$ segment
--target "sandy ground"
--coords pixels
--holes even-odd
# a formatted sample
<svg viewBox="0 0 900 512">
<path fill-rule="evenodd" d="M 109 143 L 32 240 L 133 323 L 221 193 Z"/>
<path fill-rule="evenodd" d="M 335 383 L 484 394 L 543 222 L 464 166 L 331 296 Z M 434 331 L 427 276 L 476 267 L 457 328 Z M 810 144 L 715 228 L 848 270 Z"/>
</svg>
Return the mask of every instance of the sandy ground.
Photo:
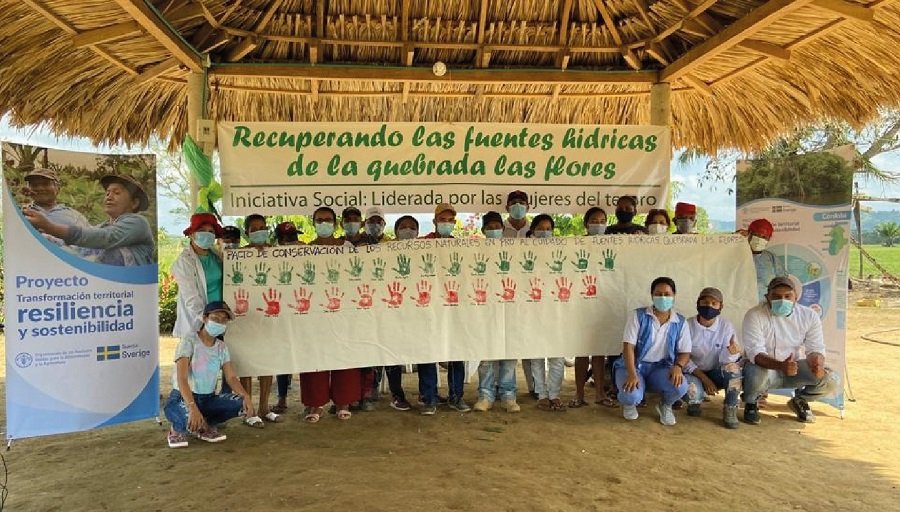
<svg viewBox="0 0 900 512">
<path fill-rule="evenodd" d="M 227 428 L 228 440 L 216 446 L 193 441 L 188 449 L 172 450 L 165 446 L 166 427 L 147 421 L 78 434 L 17 441 L 4 455 L 9 471 L 7 510 L 23 511 L 316 510 L 658 510 L 885 511 L 900 510 L 900 388 L 899 347 L 864 342 L 859 335 L 881 329 L 900 328 L 900 309 L 852 308 L 848 341 L 850 380 L 856 401 L 848 403 L 845 420 L 831 406 L 813 404 L 819 422 L 810 426 L 796 422 L 780 397 L 764 414 L 762 425 L 727 432 L 719 423 L 721 395 L 706 405 L 703 418 L 688 418 L 680 411 L 675 428 L 660 426 L 652 409 L 644 409 L 638 422 L 626 423 L 618 411 L 594 406 L 557 413 L 537 411 L 529 397 L 519 396 L 525 410 L 516 416 L 500 412 L 460 414 L 446 409 L 431 417 L 393 411 L 383 398 L 375 413 L 358 413 L 347 423 L 328 417 L 316 425 L 305 425 L 298 416 L 300 405 L 293 391 L 287 422 L 256 430 L 232 422 Z M 163 392 L 168 393 L 174 342 L 163 339 Z M 568 369 L 565 398 L 572 395 L 572 369 Z M 404 380 L 407 391 L 416 390 L 415 374 Z M 879 336 L 900 343 L 900 331 Z M 474 399 L 476 384 L 467 384 L 467 398 Z"/>
</svg>

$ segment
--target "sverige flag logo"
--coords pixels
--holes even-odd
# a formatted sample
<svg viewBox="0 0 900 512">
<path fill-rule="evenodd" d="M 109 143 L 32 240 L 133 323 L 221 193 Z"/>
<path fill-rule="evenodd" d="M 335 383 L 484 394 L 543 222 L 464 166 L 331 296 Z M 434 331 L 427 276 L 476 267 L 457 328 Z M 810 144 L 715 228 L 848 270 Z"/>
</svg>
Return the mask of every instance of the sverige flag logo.
<svg viewBox="0 0 900 512">
<path fill-rule="evenodd" d="M 97 361 L 101 361 L 116 360 L 120 359 L 120 345 L 114 345 L 110 346 L 97 346 Z"/>
</svg>

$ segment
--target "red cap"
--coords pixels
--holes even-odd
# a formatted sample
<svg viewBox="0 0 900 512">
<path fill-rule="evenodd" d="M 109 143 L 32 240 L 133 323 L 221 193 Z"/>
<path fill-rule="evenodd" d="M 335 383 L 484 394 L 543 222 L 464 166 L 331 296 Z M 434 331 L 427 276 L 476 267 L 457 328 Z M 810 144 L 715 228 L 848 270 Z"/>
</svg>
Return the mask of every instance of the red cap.
<svg viewBox="0 0 900 512">
<path fill-rule="evenodd" d="M 771 238 L 774 232 L 774 228 L 772 224 L 765 218 L 755 220 L 749 224 L 748 231 L 752 233 L 756 233 L 767 238 Z"/>
<path fill-rule="evenodd" d="M 217 218 L 212 213 L 198 213 L 191 216 L 191 225 L 183 231 L 184 235 L 189 236 L 193 234 L 197 229 L 204 225 L 209 225 L 213 227 L 216 238 L 221 238 L 223 234 L 223 230 L 219 223 Z"/>
<path fill-rule="evenodd" d="M 695 205 L 690 203 L 678 202 L 675 206 L 675 217 L 681 217 L 685 216 L 696 215 L 697 210 Z"/>
</svg>

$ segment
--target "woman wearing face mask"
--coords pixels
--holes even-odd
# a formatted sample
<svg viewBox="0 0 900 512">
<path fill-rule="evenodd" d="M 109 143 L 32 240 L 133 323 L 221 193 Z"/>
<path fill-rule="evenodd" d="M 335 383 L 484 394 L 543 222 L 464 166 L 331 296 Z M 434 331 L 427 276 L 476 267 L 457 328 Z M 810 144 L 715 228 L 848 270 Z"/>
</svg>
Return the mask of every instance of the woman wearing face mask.
<svg viewBox="0 0 900 512">
<path fill-rule="evenodd" d="M 405 215 L 397 219 L 394 226 L 394 232 L 397 240 L 408 240 L 418 238 L 419 234 L 419 223 L 415 217 L 409 215 Z"/>
<path fill-rule="evenodd" d="M 662 425 L 673 426 L 677 422 L 671 406 L 687 392 L 688 384 L 683 375 L 683 371 L 689 360 L 692 347 L 690 333 L 684 317 L 673 310 L 676 291 L 675 282 L 669 277 L 658 277 L 651 284 L 652 306 L 635 309 L 625 328 L 622 357 L 614 364 L 614 375 L 619 392 L 618 399 L 623 406 L 623 415 L 626 420 L 636 420 L 639 416 L 637 407 L 646 392 L 659 392 L 662 397 L 657 409 Z"/>
<path fill-rule="evenodd" d="M 648 213 L 645 220 L 645 227 L 648 234 L 655 235 L 668 234 L 671 225 L 671 221 L 668 212 L 664 209 L 651 209 Z"/>
<path fill-rule="evenodd" d="M 545 359 L 531 359 L 531 372 L 534 385 L 534 390 L 538 397 L 537 407 L 542 410 L 557 412 L 563 412 L 567 409 L 560 399 L 560 394 L 565 372 L 565 357 L 550 357 Z M 551 216 L 545 214 L 541 214 L 534 217 L 526 237 L 531 238 L 549 238 L 553 236 L 555 224 Z"/>
<path fill-rule="evenodd" d="M 244 420 L 247 425 L 256 428 L 264 428 L 263 420 L 275 423 L 283 422 L 283 418 L 269 409 L 268 401 L 273 381 L 273 376 L 258 376 L 259 390 L 259 406 L 257 410 L 261 416 L 248 417 Z M 257 214 L 251 214 L 244 219 L 245 232 L 249 241 L 248 247 L 260 249 L 269 246 L 270 233 L 264 216 Z M 244 376 L 239 380 L 248 393 L 252 396 L 252 377 Z M 223 392 L 229 388 L 223 386 Z"/>
<path fill-rule="evenodd" d="M 352 417 L 349 405 L 361 399 L 361 371 L 357 368 L 337 370 L 300 373 L 301 398 L 305 408 L 304 420 L 309 423 L 317 423 L 324 412 L 324 406 L 330 401 L 334 402 L 336 417 L 341 420 L 348 420 Z M 336 226 L 336 213 L 329 207 L 320 207 L 313 213 L 313 221 L 317 236 L 309 245 L 343 246 L 352 249 L 353 243 L 334 237 Z"/>
<path fill-rule="evenodd" d="M 366 215 L 363 236 L 368 244 L 372 245 L 390 241 L 390 238 L 386 236 L 384 232 L 385 224 L 385 215 L 382 209 L 378 207 L 371 207 L 366 211 Z"/>
<path fill-rule="evenodd" d="M 214 215 L 208 212 L 191 215 L 190 224 L 183 232 L 189 239 L 188 246 L 181 252 L 172 265 L 171 272 L 178 286 L 176 309 L 176 318 L 173 330 L 173 336 L 179 338 L 198 331 L 202 326 L 203 311 L 207 303 L 223 301 L 223 268 L 222 259 L 213 249 L 217 238 L 222 236 L 222 229 Z"/>
<path fill-rule="evenodd" d="M 615 214 L 617 223 L 610 226 L 606 229 L 606 234 L 646 234 L 646 229 L 633 221 L 637 211 L 637 200 L 632 196 L 622 196 L 617 200 Z"/>
<path fill-rule="evenodd" d="M 688 320 L 692 344 L 690 359 L 683 370 L 688 382 L 688 394 L 689 398 L 687 411 L 689 416 L 697 417 L 701 416 L 701 405 L 706 395 L 715 395 L 721 389 L 726 390 L 723 411 L 723 421 L 726 427 L 732 429 L 738 428 L 737 409 L 741 386 L 741 369 L 738 363 L 741 356 L 741 347 L 737 344 L 734 326 L 726 319 L 719 316 L 724 304 L 723 293 L 716 288 L 708 287 L 701 291 L 697 300 L 697 315 Z"/>
<path fill-rule="evenodd" d="M 167 436 L 168 445 L 172 448 L 188 447 L 188 439 L 191 434 L 203 441 L 213 443 L 224 441 L 226 436 L 218 432 L 216 425 L 238 416 L 252 417 L 254 414 L 251 397 L 242 387 L 233 369 L 228 349 L 221 339 L 233 314 L 226 303 L 218 301 L 207 304 L 202 312 L 201 325 L 197 330 L 183 335 L 175 351 L 175 370 L 173 374 L 173 388 L 164 407 L 165 415 L 172 425 Z M 221 370 L 230 383 L 234 393 L 215 395 L 216 381 Z"/>
<path fill-rule="evenodd" d="M 593 356 L 589 357 L 575 357 L 575 381 L 576 391 L 575 398 L 568 403 L 569 408 L 577 408 L 587 405 L 585 398 L 585 386 L 589 378 L 593 378 L 595 390 L 595 403 L 612 407 L 617 406 L 614 400 L 607 395 L 606 389 L 606 379 L 607 373 L 605 356 Z M 607 216 L 604 210 L 598 207 L 592 207 L 584 214 L 583 223 L 589 236 L 605 235 L 607 225 Z"/>
<path fill-rule="evenodd" d="M 365 236 L 365 234 L 362 230 L 362 215 L 359 209 L 355 207 L 347 207 L 342 211 L 341 218 L 341 225 L 344 231 L 343 240 L 349 242 L 355 246 L 368 245 L 368 241 Z"/>
</svg>

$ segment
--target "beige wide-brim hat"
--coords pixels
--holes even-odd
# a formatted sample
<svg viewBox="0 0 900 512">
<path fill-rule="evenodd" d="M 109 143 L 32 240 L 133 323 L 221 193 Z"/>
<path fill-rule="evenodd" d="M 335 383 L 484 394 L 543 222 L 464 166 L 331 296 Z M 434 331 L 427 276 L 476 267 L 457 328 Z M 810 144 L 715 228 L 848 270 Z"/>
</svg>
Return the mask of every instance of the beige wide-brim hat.
<svg viewBox="0 0 900 512">
<path fill-rule="evenodd" d="M 133 194 L 139 199 L 139 207 L 138 211 L 145 211 L 149 206 L 149 198 L 147 194 L 144 190 L 141 184 L 136 181 L 133 177 L 125 175 L 108 175 L 101 178 L 100 182 L 104 189 L 105 190 L 111 183 L 118 183 L 126 187 L 130 191 L 134 190 Z"/>
</svg>

